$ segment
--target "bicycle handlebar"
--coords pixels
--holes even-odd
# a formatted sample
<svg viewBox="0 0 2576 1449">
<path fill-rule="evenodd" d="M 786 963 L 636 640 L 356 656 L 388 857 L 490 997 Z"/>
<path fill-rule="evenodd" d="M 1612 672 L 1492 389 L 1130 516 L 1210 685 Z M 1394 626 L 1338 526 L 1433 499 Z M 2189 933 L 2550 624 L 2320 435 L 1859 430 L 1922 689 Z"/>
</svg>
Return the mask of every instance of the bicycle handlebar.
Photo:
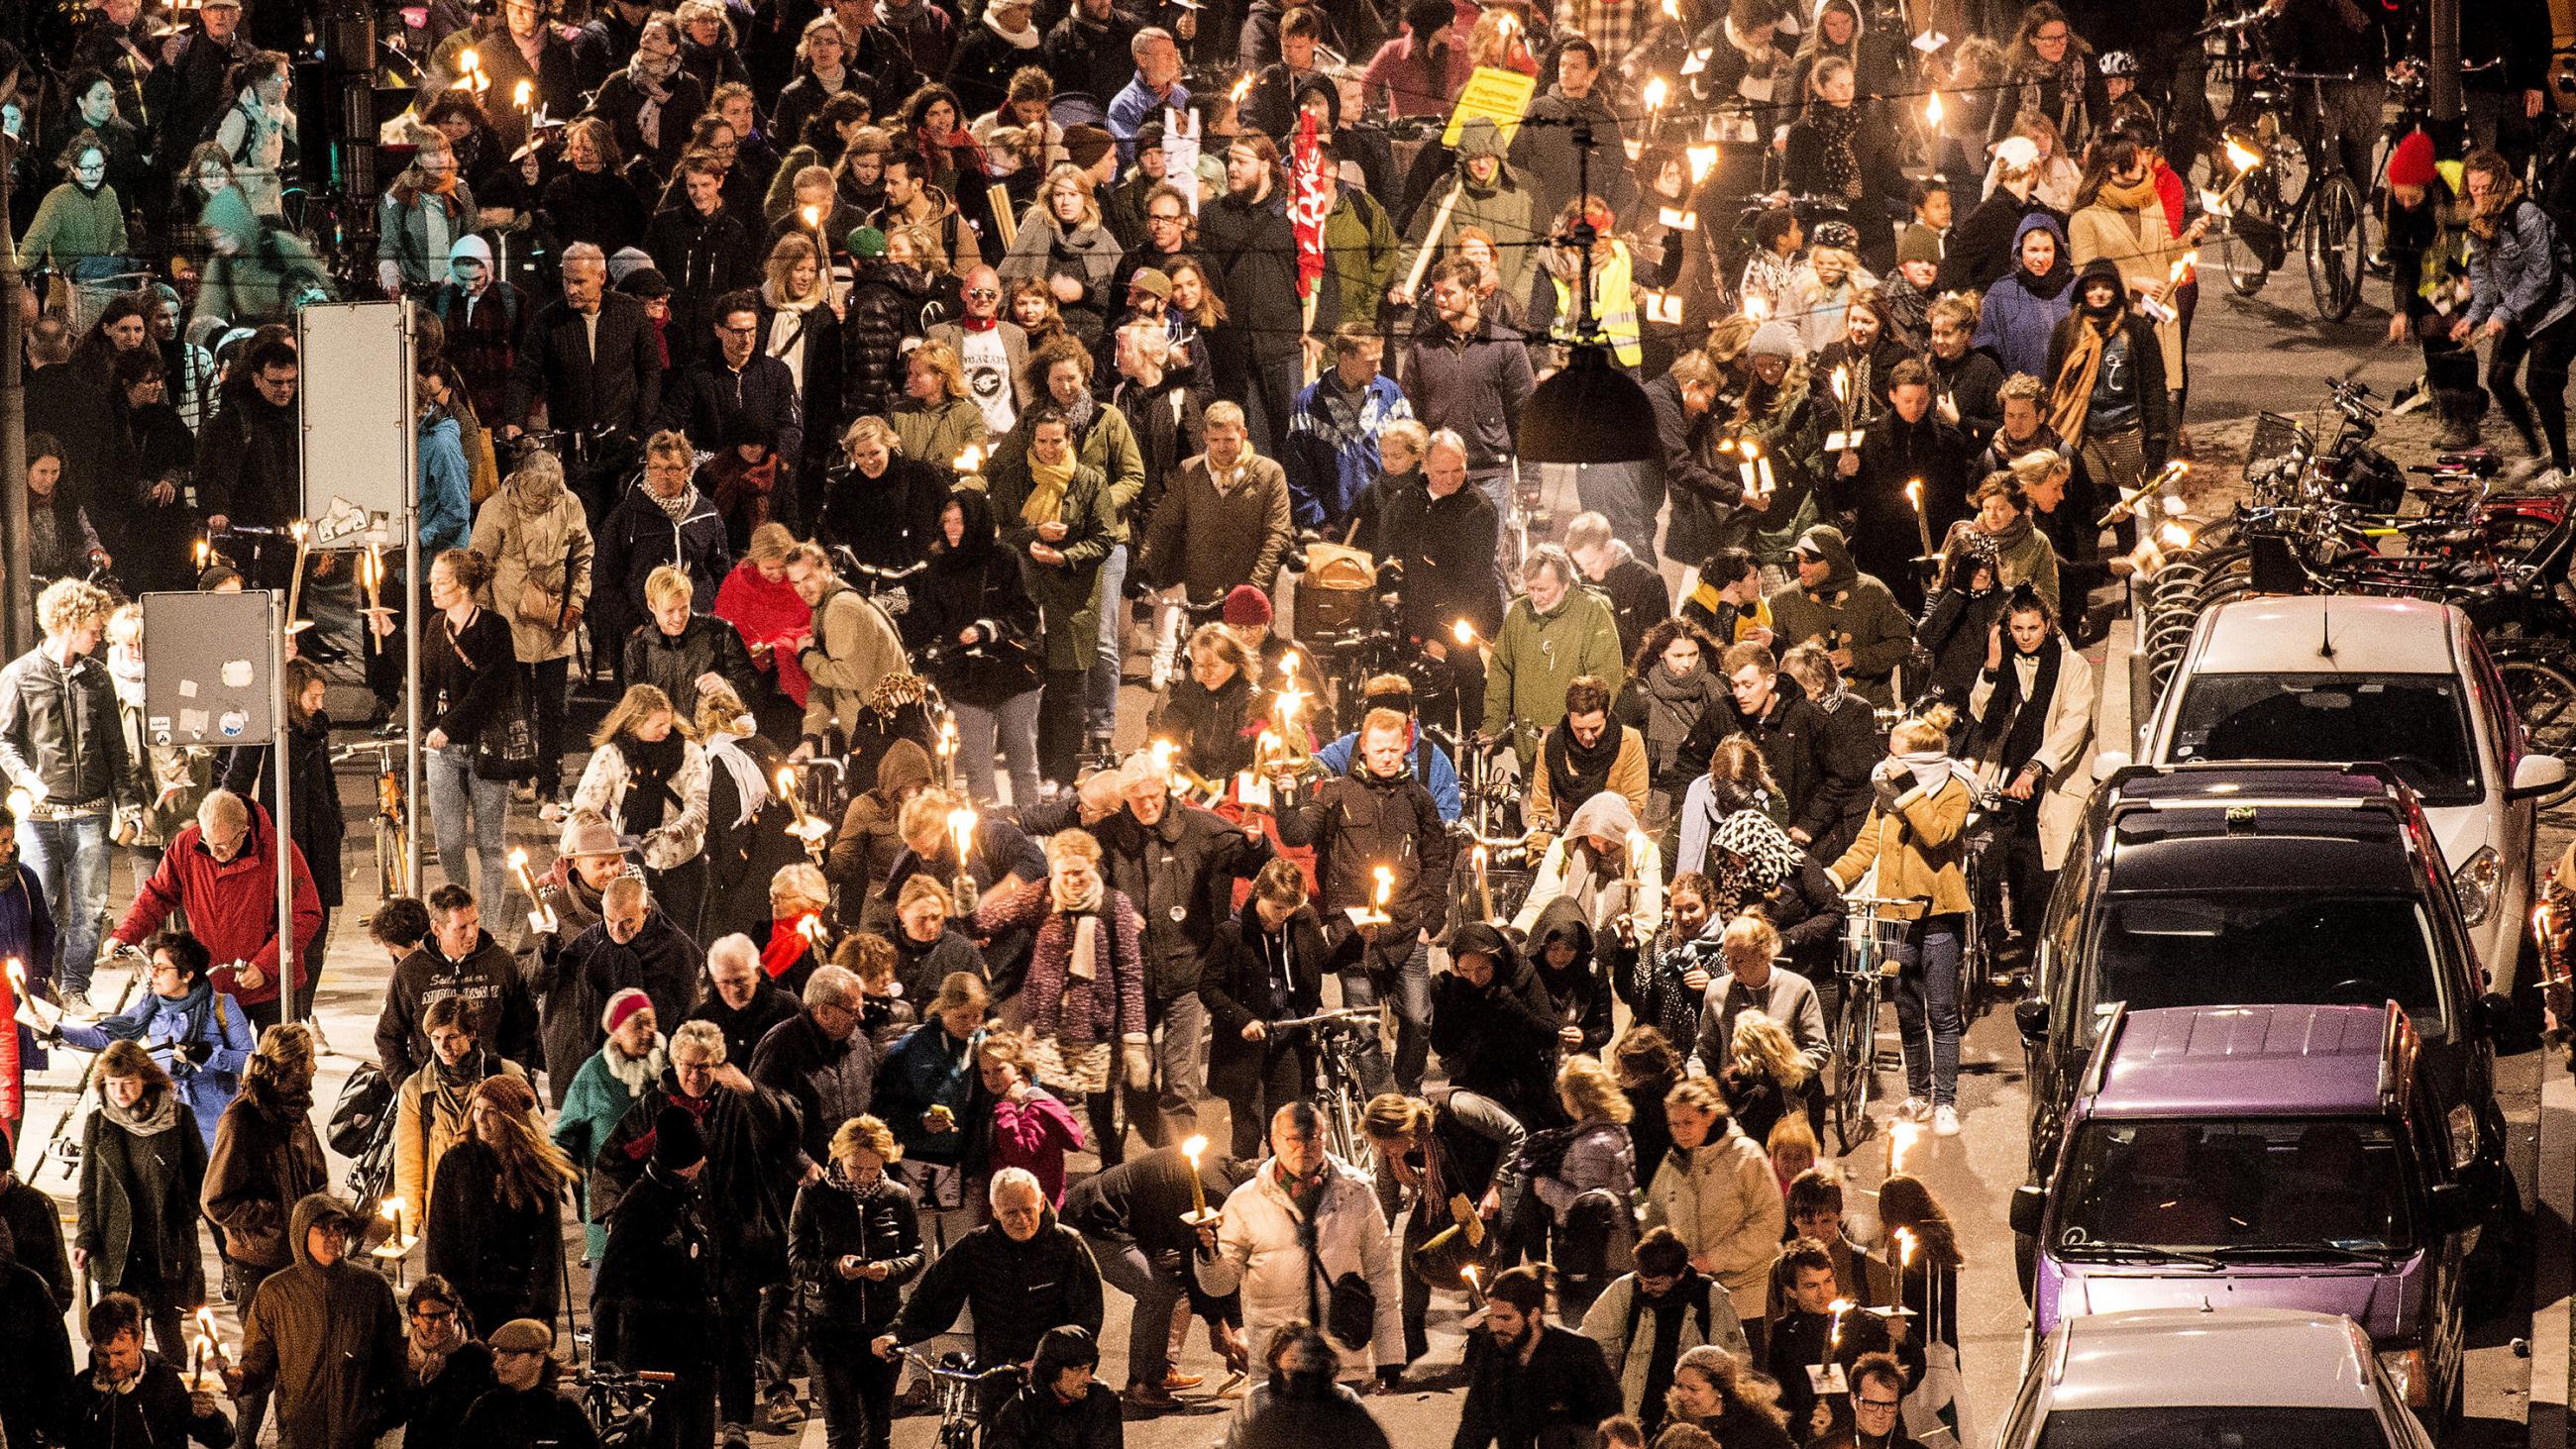
<svg viewBox="0 0 2576 1449">
<path fill-rule="evenodd" d="M 1378 1008 L 1343 1008 L 1320 1012 L 1304 1017 L 1268 1022 L 1264 1024 L 1270 1031 L 1313 1026 L 1356 1026 L 1364 1022 L 1375 1022 L 1379 1016 Z"/>
<path fill-rule="evenodd" d="M 971 1363 L 961 1367 L 911 1348 L 900 1349 L 902 1356 L 935 1378 L 972 1385 L 1003 1376 L 1019 1376 L 1023 1370 L 1019 1364 L 1004 1364 L 987 1368 L 974 1367 Z"/>
</svg>

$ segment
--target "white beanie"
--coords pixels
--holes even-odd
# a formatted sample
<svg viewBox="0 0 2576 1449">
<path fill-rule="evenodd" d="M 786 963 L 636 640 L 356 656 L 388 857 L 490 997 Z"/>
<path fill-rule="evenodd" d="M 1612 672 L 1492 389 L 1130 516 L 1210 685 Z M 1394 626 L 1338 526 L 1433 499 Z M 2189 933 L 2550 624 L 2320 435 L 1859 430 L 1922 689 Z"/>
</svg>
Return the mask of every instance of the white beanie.
<svg viewBox="0 0 2576 1449">
<path fill-rule="evenodd" d="M 472 260 L 481 263 L 487 271 L 493 266 L 493 254 L 489 244 L 477 234 L 468 233 L 457 238 L 450 249 L 448 258 L 451 264 L 459 260 Z"/>
</svg>

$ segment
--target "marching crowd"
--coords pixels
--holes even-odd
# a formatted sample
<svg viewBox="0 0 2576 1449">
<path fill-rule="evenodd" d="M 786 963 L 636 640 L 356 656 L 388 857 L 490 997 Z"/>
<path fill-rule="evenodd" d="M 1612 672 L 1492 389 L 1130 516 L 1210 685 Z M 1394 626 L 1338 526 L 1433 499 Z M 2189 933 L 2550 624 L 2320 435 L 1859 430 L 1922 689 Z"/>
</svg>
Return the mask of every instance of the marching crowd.
<svg viewBox="0 0 2576 1449">
<path fill-rule="evenodd" d="M 416 98 L 381 137 L 322 136 L 302 6 L 98 0 L 62 43 L 0 51 L 26 321 L 28 491 L 41 644 L 0 671 L 0 954 L 10 958 L 0 1117 L 13 1143 L 49 1053 L 93 1057 L 69 1238 L 45 1194 L 0 1172 L 0 1431 L 12 1445 L 232 1444 L 354 1449 L 399 1424 L 413 1448 L 593 1443 L 557 1358 L 578 1310 L 600 1361 L 663 1374 L 653 1442 L 694 1449 L 823 1418 L 834 1449 L 887 1444 L 910 1352 L 972 1341 L 988 1444 L 1103 1448 L 1207 1379 L 1180 1366 L 1193 1321 L 1241 1397 L 1226 1443 L 1385 1442 L 1365 1399 L 1427 1373 L 1434 1302 L 1472 1312 L 1456 1445 L 1899 1446 L 1956 1428 L 1959 1240 L 1917 1177 L 1848 1185 L 1818 1146 L 1846 914 L 1890 921 L 1909 1124 L 1954 1136 L 1972 841 L 2028 939 L 2089 782 L 2093 638 L 2182 455 L 2197 247 L 2218 216 L 2184 178 L 2214 147 L 2195 7 L 1580 0 L 1148 0 L 711 0 L 431 5 L 402 15 Z M 2546 12 L 2501 0 L 2464 15 L 2476 145 L 2463 163 L 2410 136 L 2389 162 L 2398 323 L 2420 338 L 2447 430 L 2473 441 L 2487 386 L 2537 466 L 2567 467 L 2563 395 L 2576 320 L 2551 214 L 2513 180 L 2537 113 Z M 297 307 L 336 292 L 415 301 L 420 617 L 381 557 L 304 548 Z M 328 684 L 356 672 L 386 730 L 417 703 L 438 885 L 372 901 L 360 927 L 391 963 L 369 1066 L 316 1133 L 314 995 L 348 889 Z M 293 586 L 320 626 L 297 635 L 279 744 L 174 748 L 146 728 L 141 592 Z M 1578 342 L 1641 384 L 1654 432 L 1643 462 L 1523 460 L 1523 422 Z M 2372 132 L 2406 11 L 2274 0 L 2279 32 Z M 368 219 L 315 208 L 353 140 L 400 164 Z M 1104 1284 L 1131 1303 L 1123 1363 L 1101 1382 Z M 1383 1013 L 1345 1059 L 1326 1003 Z M 229 1352 L 189 1315 L 221 1298 L 242 1325 Z M 554 835 L 550 860 L 510 849 L 511 817 Z M 420 636 L 421 698 L 403 699 L 402 631 Z M 108 959 L 133 963 L 123 1002 L 91 995 Z M 272 748 L 285 750 L 292 810 L 271 816 Z M 1472 74 L 1525 101 L 1459 104 Z"/>
</svg>

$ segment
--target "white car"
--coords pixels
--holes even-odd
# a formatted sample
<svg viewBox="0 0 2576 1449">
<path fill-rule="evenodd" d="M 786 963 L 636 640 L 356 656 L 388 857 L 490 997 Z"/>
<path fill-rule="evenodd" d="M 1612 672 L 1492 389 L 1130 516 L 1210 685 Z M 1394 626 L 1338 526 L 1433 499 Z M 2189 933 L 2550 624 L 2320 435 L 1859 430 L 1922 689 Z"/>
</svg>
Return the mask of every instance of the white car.
<svg viewBox="0 0 2576 1449">
<path fill-rule="evenodd" d="M 2464 613 L 2454 606 L 2426 601 L 2341 596 L 2242 599 L 2213 608 L 2199 620 L 2183 660 L 2141 733 L 2141 758 L 2149 763 L 2282 760 L 2387 763 L 2417 792 L 2441 849 L 2490 990 L 2520 999 L 2529 990 L 2534 836 L 2538 799 L 2564 782 L 2567 766 L 2556 756 L 2528 753 L 2505 686 Z M 2102 774 L 2128 761 L 2113 755 L 2096 765 Z"/>
<path fill-rule="evenodd" d="M 2254 1449 L 2430 1449 L 2433 1441 L 2372 1353 L 2367 1335 L 2347 1317 L 2305 1311 L 2201 1308 L 2143 1310 L 2068 1318 L 2037 1344 L 2004 1428 L 1995 1441 L 1997 1449 L 2165 1449 L 2169 1446 L 2245 1446 Z"/>
</svg>

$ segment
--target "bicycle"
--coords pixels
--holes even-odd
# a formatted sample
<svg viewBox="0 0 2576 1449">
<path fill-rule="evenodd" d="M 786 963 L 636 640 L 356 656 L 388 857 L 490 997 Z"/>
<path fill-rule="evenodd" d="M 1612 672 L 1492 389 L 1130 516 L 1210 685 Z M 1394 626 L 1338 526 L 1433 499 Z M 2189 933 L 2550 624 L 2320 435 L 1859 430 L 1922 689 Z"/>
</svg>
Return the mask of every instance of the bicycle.
<svg viewBox="0 0 2576 1449">
<path fill-rule="evenodd" d="M 2244 35 L 2255 52 L 2220 128 L 2226 162 L 2211 161 L 2214 181 L 2228 164 L 2240 168 L 2229 224 L 2217 237 L 2220 263 L 2238 297 L 2253 297 L 2285 262 L 2290 244 L 2300 246 L 2314 304 L 2322 320 L 2342 323 L 2358 303 L 2364 255 L 2361 187 L 2341 168 L 2338 130 L 2325 103 L 2324 85 L 2354 79 L 2350 74 L 2292 71 L 2277 64 L 2259 23 L 2271 17 L 2258 10 L 2207 28 Z M 2300 87 L 2306 87 L 2306 116 L 2301 115 Z"/>
<path fill-rule="evenodd" d="M 370 754 L 374 755 L 377 808 L 372 823 L 380 899 L 414 894 L 412 883 L 416 874 L 409 852 L 406 822 L 408 808 L 404 767 L 397 757 L 405 742 L 398 738 L 377 738 L 340 747 L 329 755 L 334 766 Z"/>
<path fill-rule="evenodd" d="M 1368 1098 L 1363 1067 L 1367 1048 L 1378 1044 L 1381 1011 L 1375 1007 L 1350 1007 L 1267 1023 L 1271 1035 L 1297 1028 L 1309 1028 L 1316 1041 L 1315 1101 L 1324 1119 L 1329 1153 L 1366 1173 L 1373 1155 L 1362 1119 Z"/>
<path fill-rule="evenodd" d="M 677 1381 L 673 1373 L 647 1370 L 630 1372 L 609 1364 L 596 1363 L 573 1374 L 580 1404 L 598 1436 L 603 1449 L 639 1449 L 653 1438 L 653 1410 L 660 1390 Z"/>
<path fill-rule="evenodd" d="M 986 1382 L 1016 1378 L 1023 1372 L 1017 1363 L 980 1368 L 967 1353 L 951 1352 L 936 1357 L 907 1348 L 901 1355 L 924 1373 L 931 1382 L 940 1420 L 936 1441 L 940 1449 L 973 1449 L 985 1425 L 981 1395 Z"/>
<path fill-rule="evenodd" d="M 1858 895 L 1848 896 L 1843 953 L 1838 965 L 1839 999 L 1830 1038 L 1838 1077 L 1832 1105 L 1835 1133 L 1846 1154 L 1869 1135 L 1868 1105 L 1874 1090 L 1877 1067 L 1877 1022 L 1886 982 L 1897 961 L 1896 952 L 1914 923 L 1912 917 L 1892 914 L 1897 909 L 1915 910 L 1920 903 Z"/>
</svg>

